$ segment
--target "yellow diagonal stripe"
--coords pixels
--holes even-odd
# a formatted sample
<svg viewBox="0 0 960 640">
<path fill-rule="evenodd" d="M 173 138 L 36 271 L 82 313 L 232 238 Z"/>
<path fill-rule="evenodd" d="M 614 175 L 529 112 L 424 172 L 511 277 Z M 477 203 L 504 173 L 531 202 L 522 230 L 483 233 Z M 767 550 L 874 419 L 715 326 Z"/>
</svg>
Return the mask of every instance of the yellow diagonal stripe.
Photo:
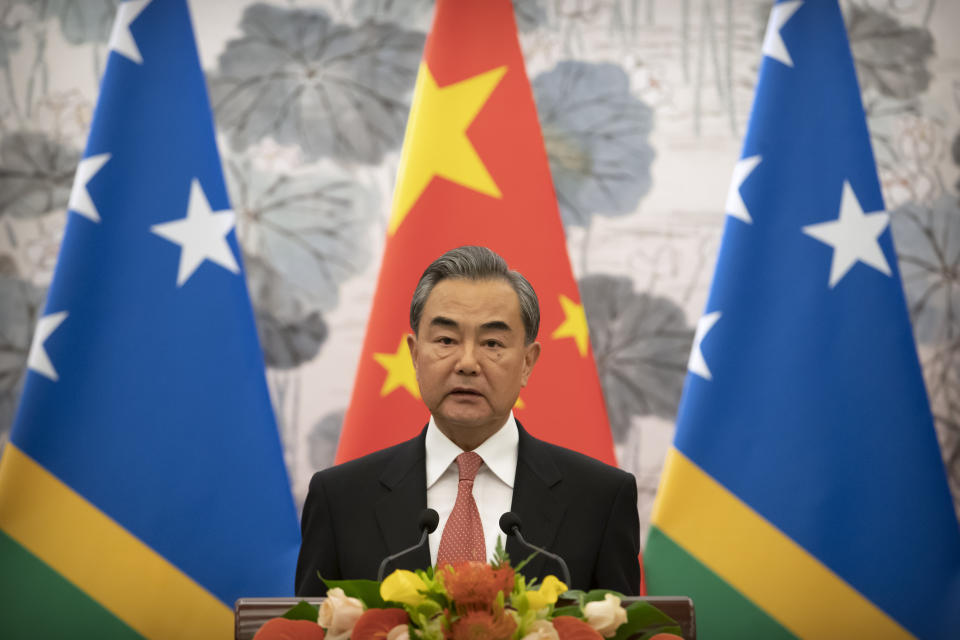
<svg viewBox="0 0 960 640">
<path fill-rule="evenodd" d="M 913 638 L 907 630 L 702 470 L 676 449 L 671 448 L 667 457 L 652 515 L 652 522 L 699 561 L 777 620 L 790 631 L 801 638 Z"/>
<path fill-rule="evenodd" d="M 0 528 L 18 542 L 139 633 L 149 638 L 230 638 L 233 634 L 233 615 L 230 608 L 18 449 L 8 441 L 0 463 Z"/>
</svg>

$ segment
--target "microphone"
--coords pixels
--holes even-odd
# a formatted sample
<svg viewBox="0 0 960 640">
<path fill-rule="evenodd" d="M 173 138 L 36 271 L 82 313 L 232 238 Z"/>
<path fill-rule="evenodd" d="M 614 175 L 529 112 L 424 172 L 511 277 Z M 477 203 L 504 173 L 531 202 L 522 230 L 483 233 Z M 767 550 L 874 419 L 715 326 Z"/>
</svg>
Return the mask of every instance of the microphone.
<svg viewBox="0 0 960 640">
<path fill-rule="evenodd" d="M 518 515 L 511 511 L 503 513 L 499 521 L 499 525 L 502 531 L 508 536 L 515 535 L 519 542 L 525 546 L 534 550 L 556 561 L 561 567 L 564 578 L 564 582 L 568 588 L 572 588 L 571 579 L 568 567 L 566 563 L 560 556 L 528 542 L 523 538 L 520 532 L 521 526 L 521 521 Z"/>
<path fill-rule="evenodd" d="M 399 552 L 384 558 L 379 567 L 377 581 L 382 582 L 384 576 L 385 570 L 389 563 L 401 556 L 418 549 L 426 543 L 429 534 L 436 530 L 439 522 L 439 515 L 435 510 L 428 508 L 421 511 L 419 518 L 418 526 L 422 533 L 419 542 L 414 545 Z"/>
</svg>

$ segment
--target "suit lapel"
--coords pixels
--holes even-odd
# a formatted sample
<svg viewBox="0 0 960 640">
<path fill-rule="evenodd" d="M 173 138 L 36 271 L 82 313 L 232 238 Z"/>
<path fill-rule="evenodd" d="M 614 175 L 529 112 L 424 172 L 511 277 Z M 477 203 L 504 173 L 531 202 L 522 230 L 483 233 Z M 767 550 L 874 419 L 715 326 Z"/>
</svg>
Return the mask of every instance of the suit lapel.
<svg viewBox="0 0 960 640">
<path fill-rule="evenodd" d="M 384 491 L 375 508 L 381 535 L 388 554 L 396 553 L 418 542 L 417 518 L 426 506 L 425 428 L 419 436 L 398 446 L 396 453 L 386 465 L 379 479 Z M 564 478 L 550 457 L 549 446 L 530 436 L 518 422 L 519 439 L 518 448 L 518 461 L 511 509 L 521 518 L 522 534 L 527 541 L 551 550 L 567 507 L 558 501 L 551 489 Z M 425 546 L 416 552 L 397 558 L 392 568 L 416 569 L 430 566 L 429 549 Z M 538 554 L 522 572 L 528 576 L 537 576 L 559 572 L 559 568 L 545 566 L 548 559 Z M 529 556 L 531 551 L 511 536 L 507 539 L 506 550 L 515 564 Z"/>
<path fill-rule="evenodd" d="M 402 444 L 381 473 L 380 482 L 385 491 L 375 506 L 380 532 L 389 555 L 418 543 L 420 533 L 417 527 L 420 514 L 426 507 L 425 428 L 418 437 Z M 418 569 L 428 567 L 430 563 L 429 551 L 426 545 L 415 553 L 409 553 L 399 558 L 393 563 L 392 568 Z"/>
<path fill-rule="evenodd" d="M 528 434 L 518 423 L 519 436 L 518 460 L 512 504 L 512 511 L 520 517 L 522 523 L 521 532 L 526 541 L 551 551 L 567 506 L 557 500 L 551 489 L 562 480 L 562 476 L 549 454 L 549 448 Z M 507 541 L 506 548 L 513 564 L 517 564 L 532 553 L 512 536 Z M 544 576 L 547 559 L 538 554 L 522 572 L 528 576 Z M 559 573 L 559 568 L 551 567 L 549 573 Z"/>
</svg>

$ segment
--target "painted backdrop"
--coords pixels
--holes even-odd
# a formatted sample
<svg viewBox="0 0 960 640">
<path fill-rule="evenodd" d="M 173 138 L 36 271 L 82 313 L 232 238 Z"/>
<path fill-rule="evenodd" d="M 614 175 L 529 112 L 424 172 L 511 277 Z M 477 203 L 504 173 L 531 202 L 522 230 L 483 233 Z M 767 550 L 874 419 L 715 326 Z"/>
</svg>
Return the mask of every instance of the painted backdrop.
<svg viewBox="0 0 960 640">
<path fill-rule="evenodd" d="M 620 464 L 639 478 L 641 518 L 646 522 L 674 422 L 696 321 L 703 311 L 720 236 L 731 172 L 738 157 L 753 94 L 770 0 L 515 0 L 519 29 L 574 268 L 583 298 Z M 193 0 L 192 9 L 261 340 L 295 497 L 302 503 L 312 471 L 330 465 L 351 388 L 377 274 L 406 116 L 433 4 L 426 0 L 339 0 L 293 1 Z M 858 0 L 843 5 L 922 362 L 955 501 L 960 497 L 960 38 L 960 3 L 949 0 Z M 0 447 L 6 442 L 21 388 L 32 334 L 54 266 L 76 163 L 81 155 L 106 58 L 116 0 L 0 0 Z"/>
</svg>

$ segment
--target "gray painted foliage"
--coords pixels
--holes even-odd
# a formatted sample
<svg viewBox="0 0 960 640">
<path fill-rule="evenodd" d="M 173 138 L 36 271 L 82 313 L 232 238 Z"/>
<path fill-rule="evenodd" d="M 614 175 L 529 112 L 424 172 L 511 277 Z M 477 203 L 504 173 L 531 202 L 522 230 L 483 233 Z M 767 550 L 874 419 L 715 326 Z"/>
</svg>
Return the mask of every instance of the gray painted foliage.
<svg viewBox="0 0 960 640">
<path fill-rule="evenodd" d="M 954 138 L 951 148 L 952 159 L 955 165 L 960 166 L 960 131 Z M 957 191 L 960 191 L 960 179 L 959 177 L 954 186 Z M 959 103 L 957 107 L 960 107 Z"/>
<path fill-rule="evenodd" d="M 45 294 L 45 290 L 13 277 L 0 276 L 0 432 L 7 432 L 12 424 L 26 372 L 26 363 L 33 334 Z"/>
<path fill-rule="evenodd" d="M 253 303 L 256 324 L 266 366 L 277 369 L 292 369 L 315 358 L 328 336 L 328 327 L 320 311 L 307 309 L 300 301 L 290 295 L 288 289 L 278 276 L 277 272 L 261 259 L 252 256 L 244 260 L 248 286 Z"/>
<path fill-rule="evenodd" d="M 560 210 L 565 226 L 588 226 L 593 214 L 615 216 L 632 213 L 652 185 L 650 169 L 655 153 L 648 140 L 653 123 L 652 109 L 630 93 L 629 78 L 622 68 L 613 64 L 564 61 L 533 79 L 532 85 Z"/>
<path fill-rule="evenodd" d="M 269 264 L 286 290 L 309 308 L 325 311 L 336 307 L 340 283 L 349 277 L 362 271 L 371 259 L 368 234 L 376 204 L 373 195 L 347 175 L 317 172 L 308 174 L 280 175 L 258 171 L 248 163 L 229 162 L 227 171 L 232 201 L 238 217 L 241 242 L 247 255 L 259 257 Z"/>
<path fill-rule="evenodd" d="M 6 24 L 5 15 L 11 7 L 9 5 L 5 8 L 0 10 L 0 66 L 5 66 L 9 65 L 11 54 L 20 48 L 21 43 L 20 38 L 20 24 Z M 1 108 L 5 110 L 6 106 Z"/>
<path fill-rule="evenodd" d="M 56 18 L 66 40 L 70 43 L 76 45 L 92 42 L 106 42 L 109 38 L 119 2 L 118 0 L 27 0 L 23 2 L 33 7 L 40 19 Z"/>
<path fill-rule="evenodd" d="M 310 462 L 314 469 L 323 469 L 333 465 L 341 430 L 345 415 L 345 410 L 341 409 L 327 414 L 314 425 L 308 436 Z"/>
<path fill-rule="evenodd" d="M 532 31 L 546 22 L 546 10 L 544 4 L 541 0 L 513 0 L 513 8 L 518 30 L 525 33 Z"/>
<path fill-rule="evenodd" d="M 406 26 L 424 24 L 425 29 L 433 15 L 434 5 L 434 0 L 354 0 L 351 9 L 351 15 L 358 21 L 372 20 L 383 23 L 390 22 Z"/>
<path fill-rule="evenodd" d="M 943 195 L 930 206 L 910 202 L 892 212 L 892 225 L 898 251 L 899 264 L 913 324 L 914 334 L 919 346 L 925 380 L 941 442 L 944 458 L 954 493 L 954 499 L 960 509 L 960 200 L 955 192 Z"/>
<path fill-rule="evenodd" d="M 893 211 L 892 222 L 903 281 L 909 303 L 916 339 L 921 344 L 953 344 L 957 352 L 957 361 L 960 366 L 960 203 L 956 194 L 943 194 L 930 207 L 919 203 L 909 203 Z"/>
<path fill-rule="evenodd" d="M 884 96 L 899 99 L 913 98 L 927 89 L 932 77 L 927 65 L 934 52 L 932 35 L 926 28 L 903 25 L 893 17 L 870 7 L 851 3 L 845 16 L 850 44 L 857 69 L 857 74 L 862 90 L 874 89 Z"/>
<path fill-rule="evenodd" d="M 369 229 L 376 206 L 373 195 L 345 175 L 317 172 L 293 175 L 272 174 L 256 170 L 249 161 L 227 162 L 227 178 L 238 221 L 240 242 L 244 250 L 247 276 L 261 341 L 268 367 L 287 369 L 314 359 L 329 333 L 321 313 L 337 306 L 340 286 L 344 280 L 363 271 L 371 258 L 369 246 Z"/>
<path fill-rule="evenodd" d="M 371 19 L 382 22 L 394 22 L 398 24 L 410 26 L 424 23 L 428 25 L 433 16 L 435 4 L 433 0 L 355 0 L 351 8 L 351 15 L 358 20 Z M 522 32 L 532 31 L 546 21 L 546 10 L 541 0 L 513 0 L 514 13 L 518 28 Z"/>
<path fill-rule="evenodd" d="M 634 292 L 631 278 L 605 275 L 589 275 L 579 281 L 581 297 L 586 312 L 591 340 L 613 435 L 615 441 L 622 442 L 630 431 L 632 416 L 655 415 L 671 419 L 675 417 L 686 373 L 686 364 L 694 332 L 688 327 L 683 310 L 668 298 Z"/>
<path fill-rule="evenodd" d="M 31 131 L 18 131 L 4 137 L 0 142 L 0 216 L 28 217 L 41 215 L 56 209 L 66 207 L 75 170 L 80 157 L 79 151 L 60 144 L 43 133 Z"/>
<path fill-rule="evenodd" d="M 245 9 L 240 25 L 243 37 L 230 41 L 219 58 L 218 68 L 209 78 L 211 99 L 218 123 L 235 150 L 243 150 L 269 135 L 282 144 L 299 144 L 306 159 L 329 157 L 348 162 L 377 163 L 384 153 L 401 145 L 409 106 L 408 98 L 414 84 L 425 37 L 422 33 L 368 21 L 355 27 L 333 23 L 327 13 L 319 9 L 290 9 L 258 3 Z"/>
</svg>

